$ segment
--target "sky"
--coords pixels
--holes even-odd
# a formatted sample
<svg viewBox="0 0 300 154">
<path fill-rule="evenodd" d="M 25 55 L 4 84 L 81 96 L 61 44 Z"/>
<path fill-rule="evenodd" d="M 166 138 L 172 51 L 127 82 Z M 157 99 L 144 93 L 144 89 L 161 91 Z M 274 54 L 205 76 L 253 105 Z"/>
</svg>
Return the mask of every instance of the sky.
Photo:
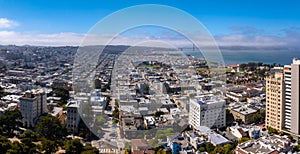
<svg viewBox="0 0 300 154">
<path fill-rule="evenodd" d="M 67 0 L 56 1 L 48 0 L 0 0 L 0 44 L 33 45 L 79 45 L 88 32 L 95 24 L 114 12 L 131 6 L 145 4 L 159 4 L 174 7 L 186 12 L 202 23 L 215 39 L 218 45 L 230 48 L 235 47 L 246 47 L 255 48 L 259 47 L 266 48 L 280 48 L 289 49 L 300 48 L 300 11 L 298 11 L 300 7 L 300 1 L 263 1 L 259 0 L 243 1 L 224 1 L 190 0 L 186 1 L 180 0 L 153 0 L 149 1 L 143 0 L 89 0 L 85 1 Z M 152 39 L 173 40 L 172 35 L 166 39 L 163 35 L 167 30 L 160 30 L 163 32 L 158 33 L 159 29 L 154 30 L 150 28 L 143 29 L 149 32 L 142 35 L 136 35 L 137 30 L 132 30 L 132 33 L 128 32 L 120 35 L 121 41 L 117 42 L 123 44 L 130 44 L 140 39 Z M 142 12 L 136 12 L 136 14 L 142 14 Z M 184 24 L 184 19 L 181 20 Z"/>
</svg>

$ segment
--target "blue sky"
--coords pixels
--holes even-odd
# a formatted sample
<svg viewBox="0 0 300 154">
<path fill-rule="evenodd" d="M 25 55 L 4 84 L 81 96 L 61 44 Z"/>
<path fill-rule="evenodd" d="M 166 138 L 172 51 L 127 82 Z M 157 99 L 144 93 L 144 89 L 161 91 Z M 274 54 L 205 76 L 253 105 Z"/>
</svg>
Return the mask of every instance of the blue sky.
<svg viewBox="0 0 300 154">
<path fill-rule="evenodd" d="M 21 0 L 0 0 L 0 30 L 0 35 L 12 37 L 23 37 L 24 44 L 31 42 L 25 40 L 31 37 L 47 37 L 51 38 L 59 35 L 62 39 L 72 35 L 80 38 L 80 35 L 85 34 L 93 25 L 106 16 L 121 9 L 135 5 L 144 4 L 160 4 L 172 6 L 187 12 L 203 23 L 216 39 L 219 42 L 227 38 L 231 39 L 235 36 L 241 40 L 255 41 L 258 38 L 264 37 L 264 40 L 281 41 L 285 39 L 291 39 L 297 45 L 299 40 L 294 38 L 299 36 L 300 20 L 300 1 L 262 1 L 258 0 L 246 1 L 209 1 L 191 0 L 187 1 L 179 0 L 167 1 L 159 0 L 153 0 L 149 1 L 143 0 L 93 0 L 87 1 L 65 0 L 60 1 L 44 0 L 29 0 L 25 1 Z M 7 44 L 10 40 L 6 39 L 6 42 L 0 40 L 0 44 Z M 15 42 L 11 40 L 11 44 L 23 44 L 20 42 Z M 283 42 L 283 45 L 291 45 L 287 42 Z M 221 44 L 230 45 L 230 42 L 226 42 Z M 251 43 L 246 45 L 256 45 Z"/>
</svg>

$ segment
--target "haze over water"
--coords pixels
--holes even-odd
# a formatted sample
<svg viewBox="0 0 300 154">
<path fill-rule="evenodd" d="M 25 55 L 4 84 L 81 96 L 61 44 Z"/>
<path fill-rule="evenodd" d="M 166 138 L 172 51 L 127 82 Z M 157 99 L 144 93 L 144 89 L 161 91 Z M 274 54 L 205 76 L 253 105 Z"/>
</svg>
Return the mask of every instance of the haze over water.
<svg viewBox="0 0 300 154">
<path fill-rule="evenodd" d="M 300 51 L 279 50 L 272 50 L 274 51 L 266 50 L 221 50 L 224 60 L 226 65 L 233 64 L 238 64 L 252 62 L 262 62 L 268 64 L 272 64 L 274 63 L 283 65 L 287 64 L 291 64 L 293 58 L 297 58 L 300 59 Z M 194 55 L 192 56 L 198 57 L 202 57 L 201 53 L 197 51 L 183 51 L 187 54 Z"/>
</svg>

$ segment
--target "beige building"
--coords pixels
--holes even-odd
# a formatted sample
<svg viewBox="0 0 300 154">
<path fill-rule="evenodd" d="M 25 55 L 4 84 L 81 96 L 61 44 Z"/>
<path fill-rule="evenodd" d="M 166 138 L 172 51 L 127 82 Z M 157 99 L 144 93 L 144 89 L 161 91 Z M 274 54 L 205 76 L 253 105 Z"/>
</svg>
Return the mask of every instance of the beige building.
<svg viewBox="0 0 300 154">
<path fill-rule="evenodd" d="M 258 113 L 258 110 L 251 108 L 247 106 L 236 106 L 238 107 L 233 107 L 230 111 L 232 114 L 235 120 L 240 119 L 241 119 L 244 124 L 249 124 L 253 121 L 251 121 L 253 116 L 257 113 Z"/>
<path fill-rule="evenodd" d="M 266 77 L 266 118 L 265 123 L 267 127 L 271 127 L 280 131 L 283 128 L 284 124 L 284 90 L 285 92 L 284 85 L 284 74 L 281 72 L 276 72 L 273 75 Z"/>
</svg>

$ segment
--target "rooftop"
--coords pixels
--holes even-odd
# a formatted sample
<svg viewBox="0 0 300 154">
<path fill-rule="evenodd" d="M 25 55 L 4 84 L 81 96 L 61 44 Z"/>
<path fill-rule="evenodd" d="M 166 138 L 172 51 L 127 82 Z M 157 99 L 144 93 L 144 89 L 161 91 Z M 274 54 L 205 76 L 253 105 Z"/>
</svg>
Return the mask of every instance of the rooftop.
<svg viewBox="0 0 300 154">
<path fill-rule="evenodd" d="M 237 151 L 239 151 L 242 153 L 266 153 L 277 152 L 287 152 L 287 148 L 289 147 L 290 143 L 289 138 L 288 140 L 287 136 L 282 136 L 275 135 L 267 137 L 264 136 L 257 140 L 252 140 L 239 144 L 237 148 Z"/>
<path fill-rule="evenodd" d="M 247 106 L 239 106 L 237 107 L 233 107 L 232 110 L 244 115 L 255 113 L 257 112 L 257 110 L 249 107 Z"/>
</svg>

